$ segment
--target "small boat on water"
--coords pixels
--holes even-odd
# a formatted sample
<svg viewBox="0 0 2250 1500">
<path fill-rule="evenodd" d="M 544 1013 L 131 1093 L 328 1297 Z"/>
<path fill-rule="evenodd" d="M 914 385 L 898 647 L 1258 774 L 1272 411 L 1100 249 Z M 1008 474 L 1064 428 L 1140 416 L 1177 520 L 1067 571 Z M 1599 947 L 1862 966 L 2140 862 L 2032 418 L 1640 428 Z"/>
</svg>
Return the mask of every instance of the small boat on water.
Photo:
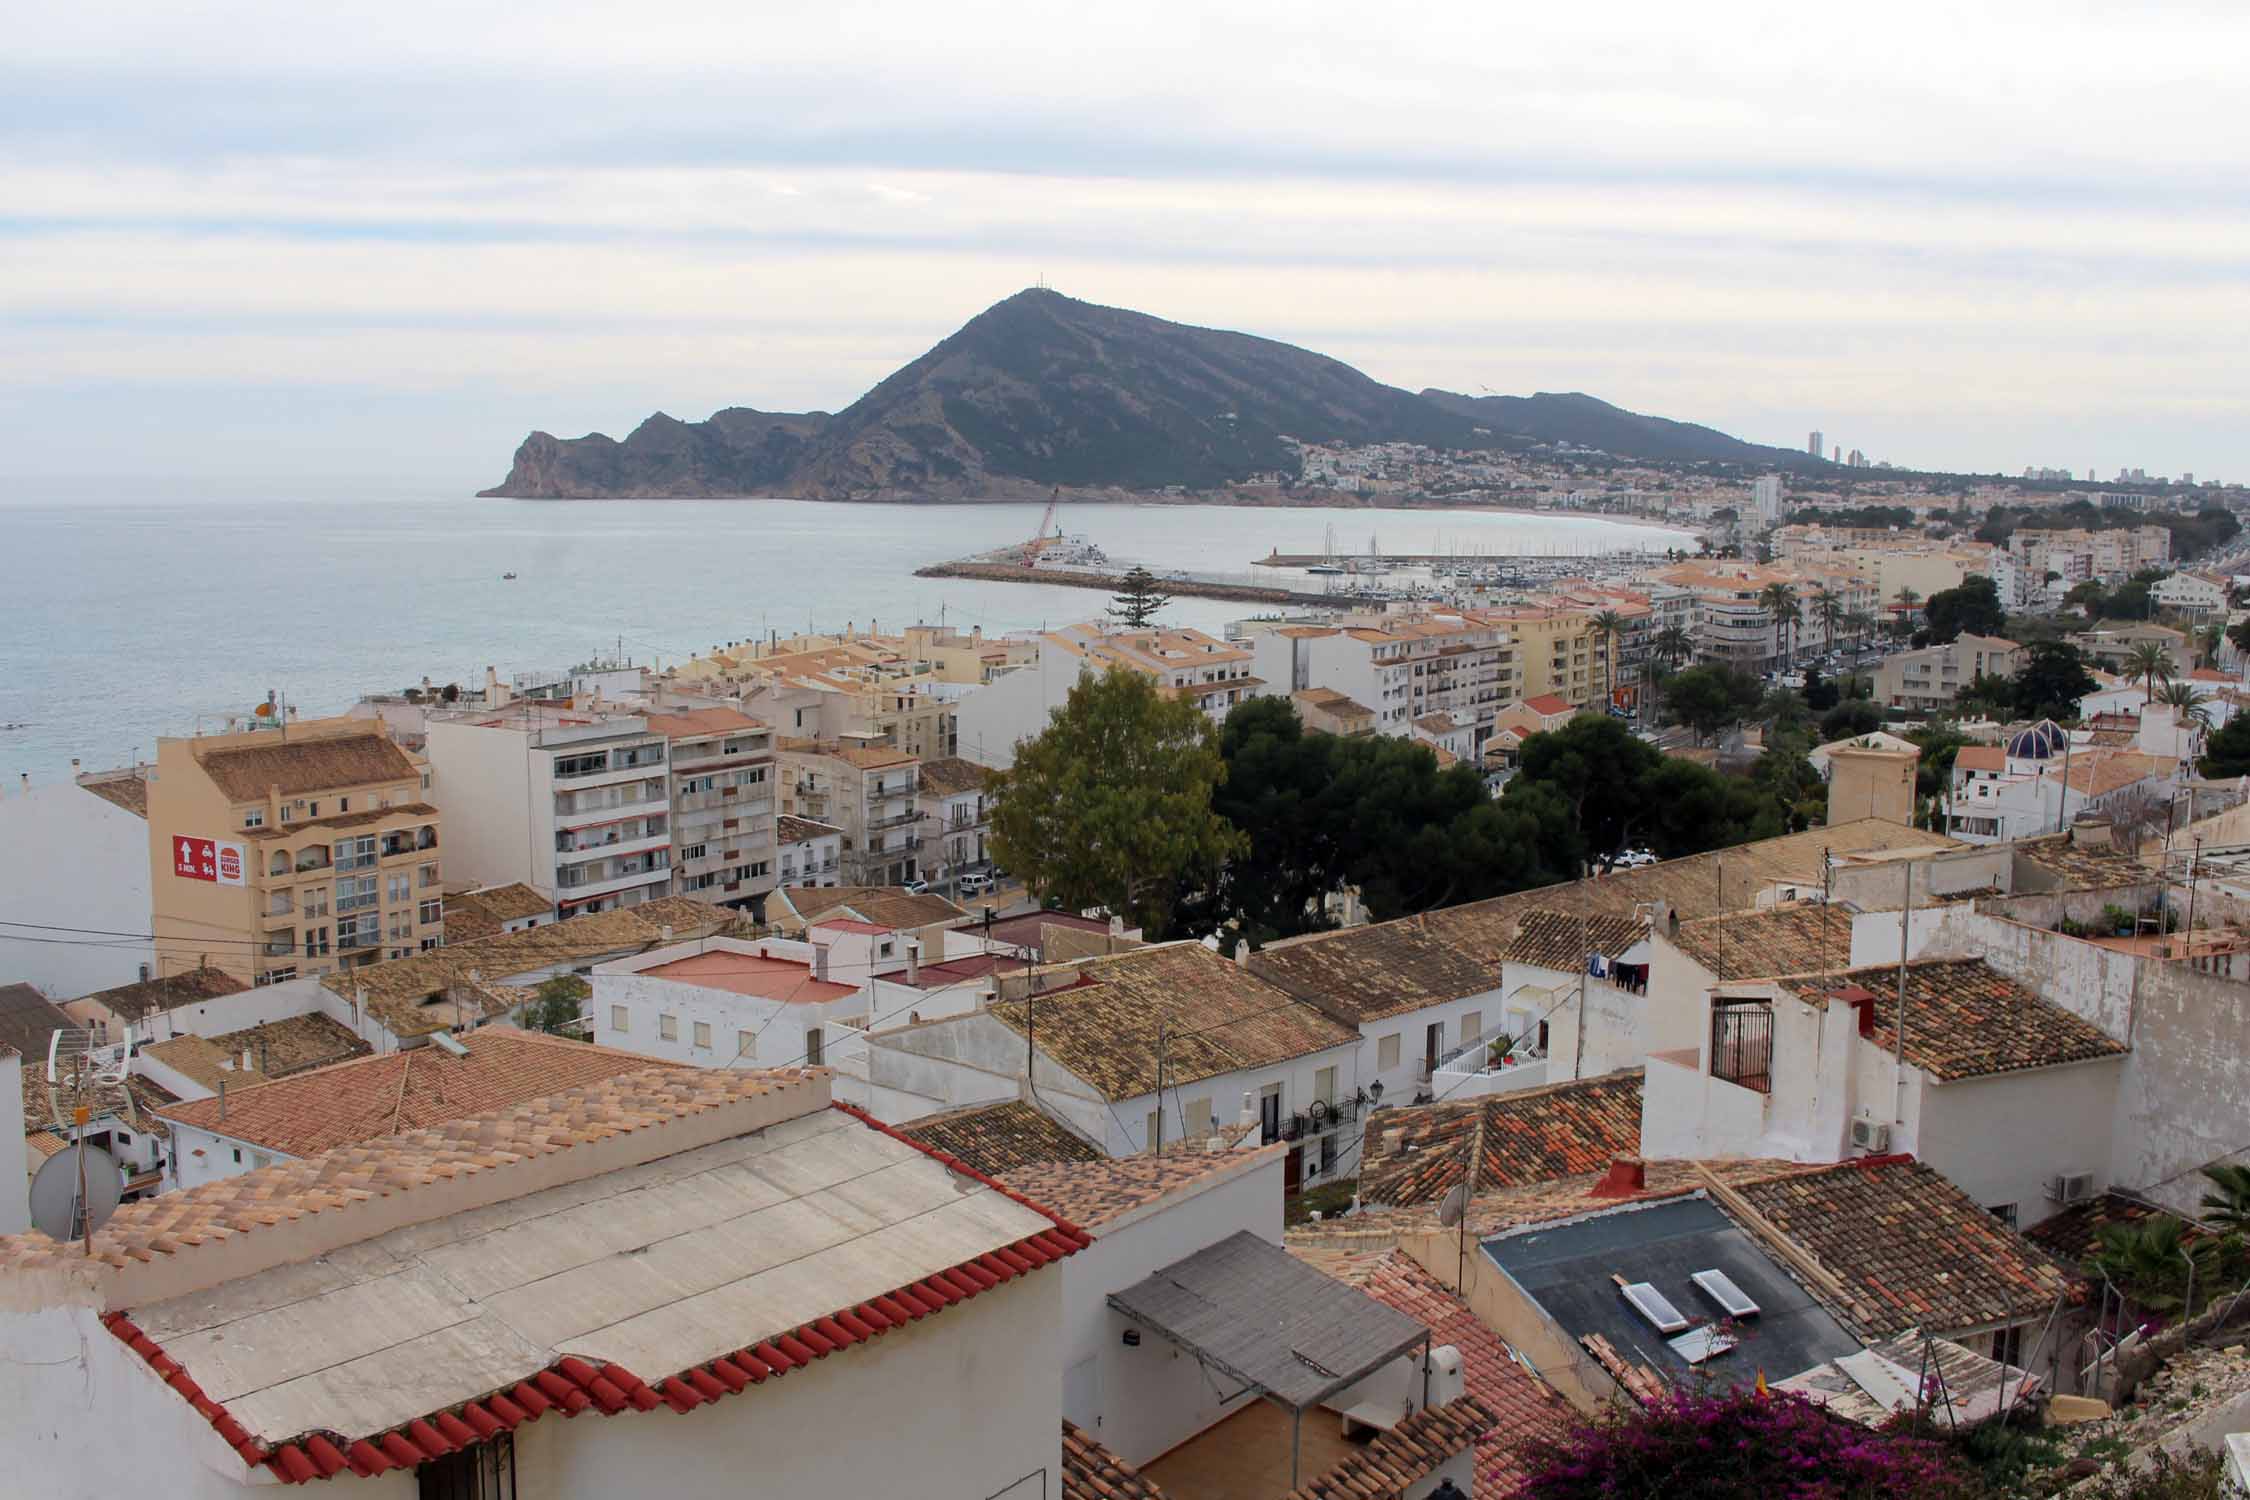
<svg viewBox="0 0 2250 1500">
<path fill-rule="evenodd" d="M 502 581 L 511 581 L 516 580 L 517 576 L 515 572 L 512 571 L 502 574 Z"/>
</svg>

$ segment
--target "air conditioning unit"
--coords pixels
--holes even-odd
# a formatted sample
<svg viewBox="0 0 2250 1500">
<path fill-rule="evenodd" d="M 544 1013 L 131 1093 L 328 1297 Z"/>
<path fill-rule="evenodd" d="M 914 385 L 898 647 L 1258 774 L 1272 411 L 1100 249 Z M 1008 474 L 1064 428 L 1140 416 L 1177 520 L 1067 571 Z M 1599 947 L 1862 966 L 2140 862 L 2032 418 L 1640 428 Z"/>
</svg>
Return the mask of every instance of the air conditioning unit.
<svg viewBox="0 0 2250 1500">
<path fill-rule="evenodd" d="M 2094 1191 L 2094 1175 L 2089 1172 L 2059 1173 L 2047 1180 L 2046 1197 L 2058 1203 L 2069 1204 L 2081 1201 L 2091 1196 Z"/>
<path fill-rule="evenodd" d="M 1866 1116 L 1853 1117 L 1850 1126 L 1850 1141 L 1853 1148 L 1880 1154 L 1889 1150 L 1891 1124 Z"/>
</svg>

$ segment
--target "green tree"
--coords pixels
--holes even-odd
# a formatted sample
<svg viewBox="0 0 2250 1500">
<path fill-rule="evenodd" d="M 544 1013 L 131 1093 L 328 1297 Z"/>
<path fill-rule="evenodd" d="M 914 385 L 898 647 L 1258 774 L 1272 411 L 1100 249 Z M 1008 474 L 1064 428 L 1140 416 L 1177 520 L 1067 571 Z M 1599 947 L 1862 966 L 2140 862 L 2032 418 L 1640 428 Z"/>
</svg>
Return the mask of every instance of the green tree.
<svg viewBox="0 0 2250 1500">
<path fill-rule="evenodd" d="M 2210 698 L 2188 681 L 2170 681 L 2156 694 L 2155 701 L 2173 709 L 2176 723 L 2195 724 L 2208 728 L 2212 717 L 2208 706 Z"/>
<path fill-rule="evenodd" d="M 1902 586 L 1894 595 L 1894 602 L 1903 607 L 1893 615 L 1892 627 L 1895 635 L 1904 636 L 1912 630 L 1916 607 L 1920 604 L 1922 596 L 1911 587 Z"/>
<path fill-rule="evenodd" d="M 1820 722 L 1819 731 L 1824 743 L 1850 738 L 1880 730 L 1885 722 L 1883 711 L 1869 700 L 1847 698 L 1826 714 Z"/>
<path fill-rule="evenodd" d="M 2195 630 L 2192 637 L 2196 666 L 2208 669 L 2216 669 L 2226 628 L 2216 622 L 2202 626 Z"/>
<path fill-rule="evenodd" d="M 2187 1222 L 2167 1214 L 2133 1222 L 2105 1224 L 2098 1229 L 2096 1244 L 2085 1260 L 2088 1271 L 2105 1277 L 2142 1310 L 2160 1314 L 2186 1310 L 2190 1276 L 2198 1289 L 2209 1292 L 2218 1254 L 2218 1242 L 2207 1236 L 2189 1237 Z"/>
<path fill-rule="evenodd" d="M 1667 626 L 1656 635 L 1652 649 L 1654 656 L 1664 663 L 1676 666 L 1691 659 L 1694 654 L 1694 644 L 1691 634 L 1685 627 L 1675 624 Z M 2245 624 L 2250 626 L 2250 618 L 2246 618 Z"/>
<path fill-rule="evenodd" d="M 1963 716 L 1989 717 L 2005 720 L 2013 715 L 2016 698 L 2016 685 L 2014 679 L 1986 673 L 1978 675 L 1957 694 L 1954 707 Z"/>
<path fill-rule="evenodd" d="M 2239 651 L 2250 653 L 2250 614 L 2228 626 L 2225 632 L 2226 639 L 2234 644 Z"/>
<path fill-rule="evenodd" d="M 586 980 L 574 974 L 558 974 L 537 985 L 534 999 L 522 1014 L 526 1028 L 556 1035 L 585 1039 L 584 1008 L 592 990 Z"/>
<path fill-rule="evenodd" d="M 1839 644 L 1839 628 L 1847 613 L 1842 598 L 1824 584 L 1814 594 L 1811 601 L 1812 616 L 1822 625 L 1824 649 L 1834 650 Z"/>
<path fill-rule="evenodd" d="M 1114 596 L 1108 614 L 1127 628 L 1142 629 L 1150 626 L 1158 614 L 1171 604 L 1170 597 L 1160 592 L 1155 577 L 1144 566 L 1136 565 L 1123 576 L 1119 593 Z"/>
<path fill-rule="evenodd" d="M 1680 757 L 1664 755 L 1613 720 L 1582 715 L 1558 730 L 1531 736 L 1521 748 L 1519 770 L 1502 799 L 1503 808 L 1521 805 L 1525 798 L 1551 798 L 1563 808 L 1589 854 L 1607 856 L 1642 843 L 1667 859 L 1786 831 L 1797 787 L 1779 779 L 1769 786 L 1722 774 Z"/>
<path fill-rule="evenodd" d="M 2230 779 L 2250 774 L 2250 714 L 2237 713 L 2206 740 L 2206 752 L 2198 764 L 2204 777 L 2215 779 Z"/>
<path fill-rule="evenodd" d="M 2211 1224 L 2237 1234 L 2250 1233 L 2250 1166 L 2230 1163 L 2202 1168 L 2201 1175 L 2214 1186 L 2200 1198 L 2200 1206 L 2207 1211 L 2205 1217 Z"/>
<path fill-rule="evenodd" d="M 1950 643 L 1964 632 L 1981 635 L 1996 635 L 2005 627 L 2006 617 L 1993 579 L 1975 575 L 1956 587 L 1930 595 L 1925 612 L 1932 641 L 1939 644 Z"/>
<path fill-rule="evenodd" d="M 2026 648 L 2024 662 L 2015 679 L 2015 709 L 2018 717 L 2073 720 L 2079 717 L 2079 700 L 2096 690 L 2099 685 L 2087 670 L 2080 652 L 2064 641 L 2035 642 Z"/>
<path fill-rule="evenodd" d="M 1804 706 L 1814 713 L 1824 713 L 1836 706 L 1843 696 L 1842 680 L 1833 682 L 1823 678 L 1816 666 L 1807 666 L 1802 694 Z"/>
<path fill-rule="evenodd" d="M 1019 745 L 1013 767 L 991 778 L 994 859 L 1021 877 L 1035 899 L 1068 907 L 1105 905 L 1156 935 L 1164 933 L 1181 890 L 1215 879 L 1223 862 L 1242 848 L 1242 837 L 1213 809 L 1213 794 L 1226 775 L 1216 728 L 1193 703 L 1160 695 L 1149 677 L 1115 667 L 1099 677 L 1082 677 L 1039 735 Z"/>
<path fill-rule="evenodd" d="M 1695 730 L 1698 741 L 1745 717 L 1759 702 L 1763 690 L 1758 680 L 1720 664 L 1685 669 L 1668 680 L 1666 691 L 1666 709 L 1673 722 L 1684 724 Z"/>
</svg>

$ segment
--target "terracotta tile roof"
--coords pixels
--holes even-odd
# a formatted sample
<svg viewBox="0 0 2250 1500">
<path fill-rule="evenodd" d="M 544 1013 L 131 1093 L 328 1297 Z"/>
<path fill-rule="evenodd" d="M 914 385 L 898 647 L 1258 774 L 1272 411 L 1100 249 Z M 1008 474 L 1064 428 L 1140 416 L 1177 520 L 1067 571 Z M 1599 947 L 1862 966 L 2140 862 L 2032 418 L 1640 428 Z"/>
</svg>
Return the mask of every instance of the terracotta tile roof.
<svg viewBox="0 0 2250 1500">
<path fill-rule="evenodd" d="M 1572 712 L 1572 707 L 1568 701 L 1555 694 L 1543 694 L 1524 700 L 1524 706 L 1543 717 L 1547 717 Z"/>
<path fill-rule="evenodd" d="M 2041 883 L 2046 890 L 2099 890 L 2154 881 L 2155 874 L 2122 845 L 2099 846 L 2077 841 L 2068 831 L 2036 838 L 2017 840 L 2012 846 L 2014 856 L 2036 867 L 2047 879 Z"/>
<path fill-rule="evenodd" d="M 2048 1001 L 1977 959 L 1918 961 L 1907 966 L 1905 1058 L 1941 1082 L 2123 1055 L 2129 1050 L 2094 1025 Z M 1781 988 L 1815 1005 L 1830 1005 L 1836 991 L 1856 986 L 1877 996 L 1870 1044 L 1891 1052 L 1896 1042 L 1896 964 L 1785 980 Z"/>
<path fill-rule="evenodd" d="M 1037 995 L 1035 1025 L 1040 1050 L 1112 1101 L 1134 1099 L 1155 1092 L 1159 1025 L 1167 1033 L 1163 1078 L 1167 1090 L 1248 1068 L 1268 1066 L 1326 1049 L 1357 1045 L 1359 1034 L 1194 941 L 1147 948 L 1087 961 L 1078 967 L 1086 983 Z M 1027 1027 L 1025 1000 L 993 1003 L 988 1014 L 1022 1035 Z"/>
<path fill-rule="evenodd" d="M 145 773 L 136 770 L 119 773 L 97 773 L 78 782 L 81 787 L 94 795 L 144 819 L 148 816 L 148 784 Z"/>
<path fill-rule="evenodd" d="M 933 796 L 944 796 L 983 789 L 991 773 L 987 768 L 962 758 L 956 756 L 924 760 L 919 767 L 919 781 L 922 791 Z"/>
<path fill-rule="evenodd" d="M 1964 745 L 1957 751 L 1954 764 L 1957 770 L 1999 773 L 2005 770 L 2006 756 L 2004 747 L 1998 745 L 1986 746 Z"/>
<path fill-rule="evenodd" d="M 2044 1314 L 2075 1286 L 2072 1278 L 2034 1245 L 2012 1230 L 1936 1171 L 1907 1157 L 1872 1158 L 1744 1185 L 1737 1190 L 1753 1209 L 1841 1281 L 1860 1306 L 1837 1309 L 1863 1338 L 1884 1337 L 1917 1325 L 1941 1333 Z"/>
<path fill-rule="evenodd" d="M 29 984 L 13 983 L 0 986 L 0 1048 L 12 1049 L 27 1059 L 38 1059 L 43 1066 L 49 1050 L 49 1040 L 55 1033 L 71 1029 L 75 1023 L 40 991 Z"/>
<path fill-rule="evenodd" d="M 898 748 L 887 746 L 850 745 L 796 738 L 782 738 L 777 747 L 784 752 L 839 760 L 858 769 L 881 769 L 899 765 L 913 765 L 919 758 Z"/>
<path fill-rule="evenodd" d="M 415 1190 L 469 1172 L 570 1149 L 794 1084 L 801 1073 L 653 1066 L 643 1057 L 641 1068 L 478 1116 L 458 1117 L 398 1135 L 368 1139 L 120 1207 L 94 1236 L 94 1260 L 120 1268 L 153 1255 L 170 1255 L 381 1195 Z M 34 1231 L 0 1238 L 0 1270 L 81 1259 L 76 1246 L 64 1247 Z M 294 1081 L 265 1085 L 270 1089 L 289 1088 Z"/>
<path fill-rule="evenodd" d="M 449 944 L 500 934 L 507 921 L 554 913 L 554 903 L 527 884 L 518 882 L 486 889 L 447 895 L 443 903 L 444 931 Z"/>
<path fill-rule="evenodd" d="M 898 887 L 870 886 L 836 886 L 832 887 L 783 887 L 776 893 L 796 916 L 808 924 L 832 914 L 865 920 L 893 930 L 906 930 L 938 924 L 960 925 L 971 914 L 945 898 L 932 893 L 915 894 Z"/>
<path fill-rule="evenodd" d="M 202 967 L 104 990 L 82 998 L 99 1004 L 129 1024 L 139 1025 L 148 1018 L 180 1005 L 242 992 L 250 987 L 230 974 L 214 968 Z"/>
<path fill-rule="evenodd" d="M 2090 797 L 2104 796 L 2143 781 L 2173 774 L 2177 763 L 2169 759 L 2124 749 L 2100 748 L 2082 752 L 2072 757 L 2066 773 L 2069 787 Z M 2042 776 L 2062 777 L 2065 771 L 2059 764 L 2041 771 Z"/>
<path fill-rule="evenodd" d="M 1431 933 L 1426 923 L 1410 918 L 1328 933 L 1270 946 L 1250 956 L 1249 970 L 1339 1020 L 1354 1025 L 1380 1020 L 1498 988 L 1500 975 Z"/>
<path fill-rule="evenodd" d="M 426 802 L 414 801 L 389 806 L 298 820 L 241 832 L 239 836 L 251 842 L 293 841 L 314 830 L 349 829 L 375 826 L 395 818 L 433 819 L 440 816 L 440 809 Z"/>
<path fill-rule="evenodd" d="M 1001 1176 L 1036 1163 L 1089 1162 L 1105 1160 L 1103 1151 L 1026 1101 L 1005 1101 L 935 1113 L 894 1127 L 901 1136 L 956 1156 L 988 1175 Z"/>
<path fill-rule="evenodd" d="M 728 932 L 740 923 L 742 914 L 683 897 L 668 897 L 623 909 L 581 915 L 526 930 L 455 942 L 404 958 L 325 975 L 320 982 L 327 989 L 349 1000 L 364 989 L 371 1012 L 396 1035 L 405 1039 L 451 1028 L 455 1019 L 449 1006 L 426 1005 L 478 972 L 495 988 L 508 977 L 581 962 L 610 954 L 642 950 L 663 941 L 663 928 L 672 927 L 672 942 Z"/>
<path fill-rule="evenodd" d="M 1009 1186 L 1086 1228 L 1097 1228 L 1173 1192 L 1229 1168 L 1244 1168 L 1253 1159 L 1269 1159 L 1287 1148 L 1278 1144 L 1249 1151 L 1195 1149 L 1167 1155 L 1063 1161 L 1014 1167 L 997 1175 Z"/>
<path fill-rule="evenodd" d="M 1527 1475 L 1517 1456 L 1525 1442 L 1540 1439 L 1560 1440 L 1574 1423 L 1575 1414 L 1568 1402 L 1511 1356 L 1504 1341 L 1402 1249 L 1383 1253 L 1348 1256 L 1332 1269 L 1313 1257 L 1312 1263 L 1432 1329 L 1437 1345 L 1452 1345 L 1461 1353 L 1466 1393 L 1496 1417 L 1477 1443 L 1476 1476 L 1479 1493 L 1509 1496 Z"/>
<path fill-rule="evenodd" d="M 1477 1099 L 1378 1110 L 1369 1117 L 1360 1185 L 1365 1201 L 1388 1205 L 1434 1204 L 1466 1176 L 1466 1161 L 1471 1149 L 1481 1150 L 1478 1193 L 1606 1168 L 1616 1157 L 1639 1151 L 1643 1074 L 1636 1069 Z"/>
<path fill-rule="evenodd" d="M 1826 903 L 1800 901 L 1757 912 L 1741 912 L 1683 922 L 1668 940 L 1718 980 L 1831 971 L 1850 960 L 1853 912 Z"/>
<path fill-rule="evenodd" d="M 2101 1229 L 2111 1224 L 2138 1224 L 2153 1218 L 2169 1217 L 2163 1209 L 2113 1192 L 2106 1192 L 2067 1207 L 2025 1230 L 2024 1236 L 2067 1266 L 2076 1266 L 2096 1247 Z"/>
<path fill-rule="evenodd" d="M 1646 923 L 1635 915 L 1585 915 L 1566 911 L 1535 909 L 1522 913 L 1515 937 L 1505 949 L 1504 960 L 1575 974 L 1586 962 L 1587 950 L 1610 957 L 1624 953 L 1646 936 Z"/>
<path fill-rule="evenodd" d="M 263 800 L 273 788 L 286 797 L 373 784 L 419 780 L 420 769 L 404 751 L 380 732 L 328 735 L 287 740 L 277 731 L 269 744 L 211 750 L 196 757 L 206 775 L 231 802 Z"/>
<path fill-rule="evenodd" d="M 231 1091 L 371 1053 L 371 1046 L 346 1027 L 321 1012 L 312 1012 L 209 1037 L 182 1035 L 141 1048 L 143 1053 L 206 1088 L 215 1091 L 223 1080 Z M 253 1058 L 247 1072 L 240 1062 L 246 1052 Z"/>
<path fill-rule="evenodd" d="M 783 844 L 796 844 L 828 836 L 840 836 L 842 830 L 835 826 L 792 815 L 779 815 L 776 820 L 777 842 Z"/>
<path fill-rule="evenodd" d="M 1473 1396 L 1465 1395 L 1446 1405 L 1418 1410 L 1396 1426 L 1378 1435 L 1361 1451 L 1288 1495 L 1284 1500 L 1373 1500 L 1377 1497 L 1403 1496 L 1409 1489 L 1432 1474 L 1449 1459 L 1473 1447 L 1499 1420 Z"/>
<path fill-rule="evenodd" d="M 1062 1469 L 1060 1485 L 1061 1500 L 1164 1500 L 1164 1491 L 1110 1451 L 1094 1437 L 1065 1419 L 1062 1424 Z"/>
<path fill-rule="evenodd" d="M 691 738 L 724 733 L 731 730 L 763 730 L 768 727 L 764 722 L 729 706 L 714 706 L 671 713 L 651 713 L 644 716 L 648 730 L 671 739 Z"/>
<path fill-rule="evenodd" d="M 1614 871 L 1605 876 L 1524 891 L 1428 913 L 1431 930 L 1489 966 L 1499 963 L 1524 912 L 1540 909 L 1630 917 L 1639 903 L 1664 901 L 1682 920 L 1755 907 L 1757 895 L 1776 881 L 1820 882 L 1824 850 L 1839 855 L 1903 848 L 1954 849 L 1967 846 L 1949 836 L 1874 819 L 1865 819 L 1666 861 L 1640 869 Z"/>
<path fill-rule="evenodd" d="M 458 1058 L 433 1045 L 341 1062 L 237 1091 L 231 1088 L 223 1104 L 216 1098 L 173 1104 L 164 1109 L 165 1117 L 298 1159 L 335 1148 L 504 1108 L 657 1065 L 645 1056 L 495 1025 L 472 1030 L 460 1039 L 470 1055 Z"/>
</svg>

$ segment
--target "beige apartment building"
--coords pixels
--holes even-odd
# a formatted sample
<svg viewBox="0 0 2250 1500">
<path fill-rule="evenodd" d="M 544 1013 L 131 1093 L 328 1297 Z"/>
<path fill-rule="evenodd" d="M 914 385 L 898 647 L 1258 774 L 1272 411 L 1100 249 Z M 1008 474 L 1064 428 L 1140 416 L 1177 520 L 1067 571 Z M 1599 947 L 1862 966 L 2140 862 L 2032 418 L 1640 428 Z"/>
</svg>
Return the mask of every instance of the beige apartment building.
<svg viewBox="0 0 2250 1500">
<path fill-rule="evenodd" d="M 439 809 L 428 801 L 428 773 L 375 722 L 340 717 L 220 735 L 159 739 L 155 773 L 147 783 L 153 928 L 159 953 L 186 969 L 205 964 L 252 984 L 265 985 L 405 956 L 443 942 Z"/>
<path fill-rule="evenodd" d="M 778 778 L 773 732 L 767 724 L 735 708 L 715 706 L 645 716 L 647 728 L 669 742 L 672 892 L 735 908 L 762 909 L 763 898 L 778 883 L 776 833 Z"/>
<path fill-rule="evenodd" d="M 917 878 L 922 858 L 918 757 L 873 739 L 812 740 L 783 737 L 777 743 L 781 814 L 830 825 L 841 831 L 840 884 L 889 887 Z"/>
<path fill-rule="evenodd" d="M 1606 643 L 1592 624 L 1595 611 L 1583 608 L 1532 607 L 1479 612 L 1484 619 L 1503 625 L 1514 643 L 1514 675 L 1510 699 L 1519 700 L 1552 695 L 1576 707 L 1600 702 L 1607 694 Z"/>
<path fill-rule="evenodd" d="M 1920 712 L 1941 712 L 1950 709 L 1963 691 L 1981 676 L 2012 678 L 2020 671 L 2024 649 L 2013 641 L 1964 633 L 1951 643 L 1894 654 L 1881 661 L 1873 675 L 1875 700 L 1889 706 Z"/>
</svg>

